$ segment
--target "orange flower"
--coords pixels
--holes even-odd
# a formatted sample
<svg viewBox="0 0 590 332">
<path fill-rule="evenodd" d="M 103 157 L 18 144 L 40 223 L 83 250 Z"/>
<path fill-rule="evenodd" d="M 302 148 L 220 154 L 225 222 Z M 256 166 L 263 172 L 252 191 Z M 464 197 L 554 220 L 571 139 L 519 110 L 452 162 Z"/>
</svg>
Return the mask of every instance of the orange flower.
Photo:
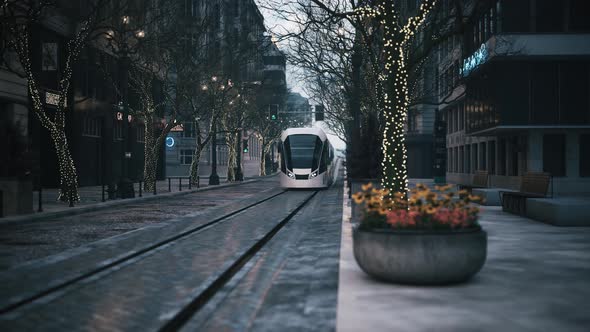
<svg viewBox="0 0 590 332">
<path fill-rule="evenodd" d="M 352 197 L 356 204 L 361 204 L 364 200 L 364 196 L 360 191 L 359 193 L 353 194 Z"/>
<path fill-rule="evenodd" d="M 363 191 L 367 191 L 373 187 L 372 183 L 369 183 L 361 186 L 362 190 Z"/>
</svg>

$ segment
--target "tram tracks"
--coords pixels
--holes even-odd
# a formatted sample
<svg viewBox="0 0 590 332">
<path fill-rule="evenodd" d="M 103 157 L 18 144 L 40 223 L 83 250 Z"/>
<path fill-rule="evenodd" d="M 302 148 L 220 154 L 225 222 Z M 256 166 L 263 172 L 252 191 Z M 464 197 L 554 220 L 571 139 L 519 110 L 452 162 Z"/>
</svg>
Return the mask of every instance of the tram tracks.
<svg viewBox="0 0 590 332">
<path fill-rule="evenodd" d="M 176 242 L 205 231 L 210 230 L 240 214 L 279 197 L 286 194 L 286 190 L 273 194 L 241 208 L 236 209 L 208 222 L 190 229 L 138 250 L 119 257 L 108 263 L 96 268 L 68 279 L 29 296 L 21 298 L 0 308 L 0 319 L 6 321 L 3 317 L 21 309 L 26 308 L 31 304 L 41 302 L 71 287 L 90 282 L 102 275 L 108 275 L 110 271 L 114 271 L 142 259 L 142 256 L 148 256 L 152 253 L 159 250 L 167 250 L 166 246 L 173 248 Z M 183 308 L 178 311 L 158 329 L 162 331 L 172 331 L 179 328 L 213 296 L 228 281 L 259 251 L 263 248 L 268 241 L 281 229 L 314 197 L 317 192 L 311 193 L 291 211 L 288 215 L 278 222 L 263 236 L 259 238 L 224 270 L 216 275 L 213 281 L 196 296 L 191 299 Z"/>
</svg>

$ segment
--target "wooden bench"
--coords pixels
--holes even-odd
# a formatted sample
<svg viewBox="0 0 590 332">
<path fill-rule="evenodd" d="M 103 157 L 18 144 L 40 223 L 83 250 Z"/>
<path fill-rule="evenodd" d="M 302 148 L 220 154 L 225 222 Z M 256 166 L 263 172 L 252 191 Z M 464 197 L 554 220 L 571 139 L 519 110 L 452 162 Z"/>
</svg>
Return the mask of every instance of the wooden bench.
<svg viewBox="0 0 590 332">
<path fill-rule="evenodd" d="M 487 188 L 488 180 L 488 172 L 479 170 L 474 173 L 472 181 L 473 182 L 469 185 L 459 184 L 459 189 L 463 189 L 468 190 L 471 192 L 472 189 L 477 188 Z"/>
<path fill-rule="evenodd" d="M 503 211 L 509 212 L 523 216 L 526 216 L 526 202 L 527 198 L 542 198 L 547 197 L 548 188 L 551 181 L 551 177 L 549 173 L 537 172 L 527 172 L 522 177 L 519 191 L 499 191 Z"/>
</svg>

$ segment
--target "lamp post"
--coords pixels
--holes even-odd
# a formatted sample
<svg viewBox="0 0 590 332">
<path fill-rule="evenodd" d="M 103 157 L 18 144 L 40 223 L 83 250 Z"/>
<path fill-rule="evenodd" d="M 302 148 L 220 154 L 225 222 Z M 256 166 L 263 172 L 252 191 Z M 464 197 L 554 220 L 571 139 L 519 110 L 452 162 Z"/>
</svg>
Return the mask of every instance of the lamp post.
<svg viewBox="0 0 590 332">
<path fill-rule="evenodd" d="M 222 107 L 225 99 L 226 87 L 224 83 L 219 84 L 220 80 L 217 76 L 214 76 L 210 79 L 213 85 L 211 90 L 205 83 L 202 87 L 202 91 L 210 91 L 212 99 L 213 112 L 222 111 L 217 107 Z M 209 179 L 209 185 L 220 185 L 219 177 L 217 173 L 217 117 L 213 113 L 212 120 L 213 122 L 211 126 L 211 130 L 213 131 L 211 145 L 211 173 Z M 219 101 L 218 98 L 217 93 L 221 93 L 221 98 Z M 227 85 L 231 87 L 230 83 Z M 232 82 L 229 79 L 228 82 Z"/>
<path fill-rule="evenodd" d="M 215 119 L 211 120 L 214 121 L 211 127 L 213 132 L 211 144 L 212 155 L 211 156 L 211 173 L 209 179 L 209 185 L 218 185 L 220 184 L 219 177 L 217 173 L 217 126 L 216 121 Z"/>
<path fill-rule="evenodd" d="M 122 131 L 122 140 L 121 173 L 118 184 L 117 189 L 119 197 L 124 198 L 133 198 L 135 195 L 133 183 L 129 178 L 132 150 L 133 145 L 130 136 L 132 117 L 129 111 L 128 96 L 128 77 L 131 64 L 130 51 L 128 43 L 132 37 L 138 41 L 145 37 L 145 30 L 135 30 L 130 27 L 131 19 L 129 15 L 123 15 L 121 19 L 118 50 L 119 60 L 119 90 L 121 95 L 118 110 L 121 116 L 117 115 L 117 121 L 121 121 Z M 115 36 L 109 35 L 112 39 Z"/>
</svg>

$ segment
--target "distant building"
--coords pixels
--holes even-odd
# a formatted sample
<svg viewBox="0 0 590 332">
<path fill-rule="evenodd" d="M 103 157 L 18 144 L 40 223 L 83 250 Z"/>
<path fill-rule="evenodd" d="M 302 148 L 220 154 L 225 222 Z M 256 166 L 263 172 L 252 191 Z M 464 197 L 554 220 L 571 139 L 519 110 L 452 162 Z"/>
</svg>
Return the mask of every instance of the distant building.
<svg viewBox="0 0 590 332">
<path fill-rule="evenodd" d="M 184 19 L 187 24 L 201 24 L 203 17 L 211 20 L 206 26 L 206 32 L 198 32 L 194 47 L 194 52 L 202 52 L 201 48 L 207 49 L 201 56 L 205 57 L 211 73 L 224 78 L 230 78 L 237 86 L 253 88 L 262 85 L 264 90 L 266 80 L 277 80 L 276 69 L 269 66 L 265 32 L 264 19 L 254 0 L 212 0 L 187 2 Z M 190 119 L 180 119 L 178 130 L 170 133 L 165 155 L 165 163 L 167 175 L 172 176 L 188 176 L 193 155 L 196 146 L 195 135 L 195 122 Z M 242 163 L 252 162 L 257 164 L 261 154 L 259 143 L 255 136 L 250 134 L 245 130 L 242 137 L 247 137 L 248 143 L 248 152 L 242 151 Z M 226 169 L 228 162 L 228 149 L 223 134 L 217 133 L 217 163 L 220 175 L 225 176 Z M 210 174 L 213 151 L 209 143 L 201 155 L 199 167 L 201 176 L 206 176 Z M 205 134 L 208 129 L 206 118 L 202 123 L 201 129 Z M 282 78 L 284 82 L 284 68 Z"/>
<path fill-rule="evenodd" d="M 281 117 L 287 118 L 302 127 L 308 127 L 312 125 L 312 111 L 311 106 L 308 99 L 302 96 L 298 93 L 291 92 L 287 95 L 285 111 L 281 113 Z"/>
</svg>

